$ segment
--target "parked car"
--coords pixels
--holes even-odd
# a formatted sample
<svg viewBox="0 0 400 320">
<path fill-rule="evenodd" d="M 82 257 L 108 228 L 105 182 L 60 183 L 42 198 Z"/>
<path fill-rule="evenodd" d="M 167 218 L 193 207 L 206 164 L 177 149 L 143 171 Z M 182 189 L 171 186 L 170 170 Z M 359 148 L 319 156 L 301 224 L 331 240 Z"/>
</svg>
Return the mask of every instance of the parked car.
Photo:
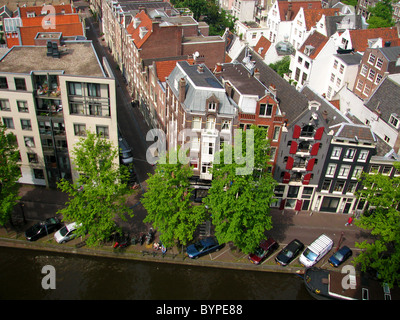
<svg viewBox="0 0 400 320">
<path fill-rule="evenodd" d="M 278 243 L 272 238 L 268 238 L 267 240 L 262 240 L 259 245 L 259 247 L 254 251 L 256 252 L 249 254 L 248 258 L 251 262 L 257 265 L 262 263 L 267 257 L 279 247 Z"/>
<path fill-rule="evenodd" d="M 26 230 L 25 235 L 27 240 L 30 241 L 35 241 L 42 237 L 43 237 L 55 231 L 56 231 L 62 227 L 62 223 L 57 217 L 53 217 L 37 223 L 31 227 Z"/>
<path fill-rule="evenodd" d="M 328 261 L 332 266 L 337 267 L 349 258 L 352 254 L 352 250 L 346 246 L 344 246 L 336 252 L 330 257 Z"/>
<path fill-rule="evenodd" d="M 293 240 L 281 250 L 275 258 L 275 261 L 279 264 L 283 266 L 287 265 L 296 258 L 299 253 L 304 249 L 304 244 L 298 240 L 296 239 L 294 240 Z"/>
<path fill-rule="evenodd" d="M 76 234 L 74 232 L 77 228 L 81 226 L 81 224 L 77 225 L 75 222 L 66 225 L 56 232 L 54 236 L 56 242 L 60 243 L 64 243 L 71 240 L 75 238 Z"/>
<path fill-rule="evenodd" d="M 188 246 L 186 250 L 187 254 L 189 258 L 196 259 L 201 256 L 216 251 L 220 250 L 224 245 L 225 244 L 219 244 L 215 238 L 211 237 L 207 237 L 207 238 L 202 239 L 197 242 L 194 244 Z"/>
</svg>

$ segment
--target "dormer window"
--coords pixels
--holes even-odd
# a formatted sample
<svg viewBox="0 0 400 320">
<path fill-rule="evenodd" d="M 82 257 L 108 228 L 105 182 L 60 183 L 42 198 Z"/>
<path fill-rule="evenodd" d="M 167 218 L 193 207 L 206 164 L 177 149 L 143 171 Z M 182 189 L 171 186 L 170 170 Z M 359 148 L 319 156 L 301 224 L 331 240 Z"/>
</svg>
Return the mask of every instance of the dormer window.
<svg viewBox="0 0 400 320">
<path fill-rule="evenodd" d="M 397 129 L 398 129 L 400 124 L 400 119 L 399 121 L 400 117 L 397 114 L 393 113 L 392 113 L 389 120 L 389 123 Z"/>
<path fill-rule="evenodd" d="M 139 36 L 142 40 L 143 38 L 147 33 L 149 31 L 144 27 L 140 27 L 139 32 Z"/>
<path fill-rule="evenodd" d="M 35 17 L 35 12 L 27 12 L 27 18 L 31 18 Z"/>
<path fill-rule="evenodd" d="M 314 47 L 310 45 L 306 45 L 304 50 L 304 54 L 307 54 L 305 55 L 310 56 L 314 49 L 315 49 Z"/>
<path fill-rule="evenodd" d="M 214 101 L 210 101 L 208 104 L 208 110 L 211 111 L 216 111 L 216 109 L 217 103 Z"/>
</svg>

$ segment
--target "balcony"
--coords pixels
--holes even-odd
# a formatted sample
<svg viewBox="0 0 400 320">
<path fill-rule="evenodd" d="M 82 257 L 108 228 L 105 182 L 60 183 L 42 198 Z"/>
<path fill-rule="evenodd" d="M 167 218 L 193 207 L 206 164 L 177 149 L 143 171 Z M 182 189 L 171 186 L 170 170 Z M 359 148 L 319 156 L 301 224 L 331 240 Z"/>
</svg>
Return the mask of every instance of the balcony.
<svg viewBox="0 0 400 320">
<path fill-rule="evenodd" d="M 58 98 L 61 94 L 61 91 L 59 86 L 58 83 L 57 75 L 36 75 L 34 78 L 36 90 L 36 95 L 42 97 Z"/>
<path fill-rule="evenodd" d="M 63 117 L 63 108 L 61 102 L 61 100 L 49 99 L 37 99 L 36 102 L 36 114 L 37 116 L 50 117 Z"/>
</svg>

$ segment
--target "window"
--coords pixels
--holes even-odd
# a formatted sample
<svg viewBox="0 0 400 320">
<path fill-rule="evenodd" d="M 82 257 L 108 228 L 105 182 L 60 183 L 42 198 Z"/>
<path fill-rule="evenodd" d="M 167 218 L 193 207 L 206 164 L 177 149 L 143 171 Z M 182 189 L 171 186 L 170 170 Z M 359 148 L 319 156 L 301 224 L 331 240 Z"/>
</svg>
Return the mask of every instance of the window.
<svg viewBox="0 0 400 320">
<path fill-rule="evenodd" d="M 24 137 L 25 146 L 31 148 L 31 147 L 35 147 L 35 145 L 34 138 L 32 137 Z"/>
<path fill-rule="evenodd" d="M 363 92 L 364 95 L 368 96 L 370 92 L 371 87 L 367 85 L 365 85 Z"/>
<path fill-rule="evenodd" d="M 221 130 L 230 130 L 231 124 L 231 120 L 224 120 L 222 121 Z"/>
<path fill-rule="evenodd" d="M 383 166 L 382 173 L 382 174 L 387 175 L 389 175 L 391 172 L 393 167 L 391 166 Z"/>
<path fill-rule="evenodd" d="M 272 115 L 272 111 L 273 105 L 269 104 L 260 104 L 260 110 L 259 115 L 262 116 L 270 116 Z"/>
<path fill-rule="evenodd" d="M 336 82 L 336 86 L 338 86 L 339 87 L 341 83 L 341 79 L 338 77 Z"/>
<path fill-rule="evenodd" d="M 344 158 L 342 159 L 347 160 L 353 160 L 353 159 L 355 155 L 356 150 L 352 148 L 348 148 L 350 149 L 347 149 L 344 155 Z"/>
<path fill-rule="evenodd" d="M 307 61 L 306 60 L 304 65 L 306 69 L 309 69 L 310 63 Z"/>
<path fill-rule="evenodd" d="M 374 81 L 375 76 L 376 72 L 375 70 L 371 69 L 370 70 L 368 75 L 368 79 L 372 81 Z"/>
<path fill-rule="evenodd" d="M 0 77 L 0 89 L 8 89 L 8 85 L 7 78 L 5 77 Z"/>
<path fill-rule="evenodd" d="M 356 179 L 360 178 L 361 174 L 363 170 L 363 167 L 359 166 L 356 166 L 353 171 L 351 179 L 352 177 L 352 179 Z"/>
<path fill-rule="evenodd" d="M 193 117 L 192 122 L 192 129 L 198 130 L 201 129 L 201 117 Z"/>
<path fill-rule="evenodd" d="M 8 99 L 0 99 L 0 111 L 11 111 L 9 101 Z"/>
<path fill-rule="evenodd" d="M 105 138 L 109 138 L 109 131 L 108 126 L 96 126 L 96 133 L 102 137 Z"/>
<path fill-rule="evenodd" d="M 379 172 L 380 168 L 380 166 L 378 165 L 371 165 L 370 168 L 369 172 L 372 173 L 374 173 Z"/>
<path fill-rule="evenodd" d="M 334 159 L 339 159 L 342 149 L 343 148 L 338 147 L 334 147 L 331 154 L 331 158 Z"/>
<path fill-rule="evenodd" d="M 314 134 L 314 126 L 310 125 L 305 125 L 301 130 L 300 136 L 307 137 L 312 137 Z"/>
<path fill-rule="evenodd" d="M 334 63 L 333 68 L 336 69 L 337 69 L 338 64 L 338 60 L 334 60 Z"/>
<path fill-rule="evenodd" d="M 362 80 L 359 79 L 357 83 L 356 88 L 358 91 L 362 91 L 363 87 L 363 85 L 364 85 Z"/>
<path fill-rule="evenodd" d="M 331 179 L 325 179 L 322 184 L 321 191 L 329 191 L 330 189 L 330 188 L 332 181 Z"/>
<path fill-rule="evenodd" d="M 386 135 L 384 137 L 384 141 L 388 143 L 390 142 L 390 138 Z"/>
<path fill-rule="evenodd" d="M 28 162 L 31 163 L 38 163 L 38 158 L 36 153 L 27 153 L 28 158 Z"/>
<path fill-rule="evenodd" d="M 217 103 L 213 101 L 212 101 L 208 103 L 208 110 L 211 111 L 216 111 L 216 109 Z"/>
<path fill-rule="evenodd" d="M 33 169 L 34 177 L 36 179 L 42 179 L 46 178 L 44 176 L 44 171 L 41 169 Z"/>
<path fill-rule="evenodd" d="M 378 73 L 375 80 L 375 84 L 379 84 L 382 80 L 383 76 L 382 75 Z"/>
<path fill-rule="evenodd" d="M 334 192 L 342 192 L 345 184 L 345 181 L 337 181 L 335 184 L 333 191 Z"/>
<path fill-rule="evenodd" d="M 343 74 L 344 70 L 344 66 L 342 63 L 340 66 L 339 73 L 342 74 Z"/>
<path fill-rule="evenodd" d="M 77 136 L 86 136 L 86 125 L 84 124 L 74 124 L 74 134 Z"/>
<path fill-rule="evenodd" d="M 100 97 L 100 85 L 98 84 L 88 83 L 87 85 L 88 95 L 94 97 Z"/>
<path fill-rule="evenodd" d="M 74 82 L 70 82 L 68 83 L 69 93 L 71 95 L 82 96 L 82 84 L 80 83 Z"/>
<path fill-rule="evenodd" d="M 27 113 L 29 111 L 28 108 L 27 101 L 17 101 L 17 105 L 18 109 L 19 112 L 23 112 Z"/>
<path fill-rule="evenodd" d="M 335 78 L 335 74 L 332 73 L 330 79 L 331 82 L 334 82 Z"/>
<path fill-rule="evenodd" d="M 16 90 L 25 90 L 26 92 L 26 86 L 25 79 L 23 78 L 16 78 L 14 79 L 15 83 Z"/>
<path fill-rule="evenodd" d="M 368 63 L 373 64 L 375 63 L 375 58 L 376 60 L 375 54 L 374 56 L 371 52 L 368 59 Z"/>
<path fill-rule="evenodd" d="M 348 177 L 351 166 L 347 165 L 341 165 L 339 170 L 338 173 L 338 177 L 342 178 L 346 178 Z"/>
<path fill-rule="evenodd" d="M 7 127 L 5 128 L 11 129 L 15 129 L 13 119 L 11 118 L 5 118 L 5 117 L 1 120 L 3 120 L 3 124 Z"/>
<path fill-rule="evenodd" d="M 335 173 L 337 165 L 335 164 L 329 164 L 327 168 L 326 175 L 326 176 L 330 176 L 333 177 Z"/>
<path fill-rule="evenodd" d="M 102 109 L 101 104 L 97 103 L 91 103 L 88 105 L 88 109 L 89 115 L 97 116 L 101 116 L 102 114 Z"/>
<path fill-rule="evenodd" d="M 206 125 L 206 129 L 209 130 L 214 130 L 215 128 L 215 118 L 210 116 L 207 119 Z"/>
<path fill-rule="evenodd" d="M 21 122 L 21 126 L 22 130 L 32 130 L 31 123 L 32 122 L 28 119 L 21 119 L 20 122 Z"/>
<path fill-rule="evenodd" d="M 399 124 L 399 120 L 396 116 L 392 114 L 390 117 L 389 122 L 392 125 L 396 128 L 398 128 Z"/>
<path fill-rule="evenodd" d="M 211 155 L 213 154 L 214 148 L 214 144 L 210 142 L 209 144 L 208 142 L 208 154 Z"/>
<path fill-rule="evenodd" d="M 191 150 L 199 150 L 200 148 L 200 138 L 198 137 L 192 137 L 191 140 Z"/>
<path fill-rule="evenodd" d="M 380 70 L 381 70 L 383 64 L 383 60 L 380 58 L 378 58 L 375 66 L 377 68 Z"/>
<path fill-rule="evenodd" d="M 368 156 L 369 152 L 368 150 L 361 150 L 358 158 L 358 161 L 363 162 L 365 162 Z"/>
<path fill-rule="evenodd" d="M 366 76 L 368 72 L 368 66 L 363 64 L 361 68 L 360 73 L 362 76 Z"/>
<path fill-rule="evenodd" d="M 354 194 L 356 191 L 358 182 L 356 182 L 352 181 L 348 183 L 347 192 L 345 193 L 349 193 Z"/>
<path fill-rule="evenodd" d="M 275 126 L 274 129 L 272 141 L 273 139 L 273 141 L 277 141 L 279 138 L 280 128 L 279 126 Z"/>
</svg>

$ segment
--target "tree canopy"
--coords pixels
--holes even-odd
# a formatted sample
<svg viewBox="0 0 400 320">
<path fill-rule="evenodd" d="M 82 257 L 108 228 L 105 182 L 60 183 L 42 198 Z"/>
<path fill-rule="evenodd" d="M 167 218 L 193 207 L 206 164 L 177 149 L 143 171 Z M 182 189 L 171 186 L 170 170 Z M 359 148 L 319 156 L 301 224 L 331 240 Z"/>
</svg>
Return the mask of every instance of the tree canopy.
<svg viewBox="0 0 400 320">
<path fill-rule="evenodd" d="M 19 157 L 19 153 L 17 148 L 16 137 L 12 132 L 6 133 L 7 128 L 3 125 L 0 125 L 0 225 L 2 226 L 9 221 L 13 208 L 19 199 L 18 193 L 19 189 L 18 179 L 20 178 L 21 174 L 20 167 L 18 163 Z"/>
<path fill-rule="evenodd" d="M 87 131 L 87 137 L 81 138 L 72 151 L 74 167 L 80 174 L 75 184 L 63 179 L 58 183 L 58 187 L 64 192 L 68 193 L 69 197 L 66 208 L 59 211 L 63 216 L 64 221 L 81 223 L 83 225 L 77 231 L 78 235 L 88 234 L 86 241 L 86 245 L 97 245 L 108 239 L 117 228 L 114 218 L 118 217 L 125 221 L 125 214 L 134 215 L 127 210 L 125 203 L 126 195 L 130 192 L 126 183 L 128 174 L 128 169 L 124 166 L 119 167 L 117 161 L 119 152 L 117 147 L 113 147 L 112 143 L 108 140 L 103 138 L 99 135 Z"/>
<path fill-rule="evenodd" d="M 368 10 L 370 14 L 369 18 L 366 22 L 369 24 L 368 28 L 370 29 L 375 28 L 379 28 L 390 27 L 394 26 L 394 22 L 392 18 L 393 10 L 392 4 L 392 0 L 380 0 L 382 1 L 376 2 L 374 6 L 368 6 Z"/>
<path fill-rule="evenodd" d="M 215 227 L 215 235 L 220 243 L 231 242 L 246 254 L 252 252 L 265 237 L 264 232 L 272 228 L 272 222 L 270 214 L 270 206 L 273 200 L 274 190 L 276 183 L 268 171 L 268 163 L 269 143 L 266 138 L 267 130 L 260 127 L 253 126 L 244 132 L 246 139 L 244 143 L 240 143 L 239 135 L 235 137 L 235 146 L 225 145 L 219 156 L 219 163 L 214 162 L 212 170 L 213 178 L 211 188 L 208 195 L 203 201 L 212 216 L 212 223 Z M 246 158 L 246 162 L 237 160 Z"/>
<path fill-rule="evenodd" d="M 146 180 L 148 187 L 141 201 L 144 207 L 147 211 L 147 215 L 143 222 L 151 223 L 157 230 L 160 234 L 160 239 L 164 246 L 171 247 L 178 241 L 184 246 L 191 240 L 198 225 L 205 221 L 205 212 L 203 207 L 193 203 L 191 199 L 193 190 L 190 186 L 190 178 L 193 174 L 193 169 L 188 165 L 181 162 L 172 155 L 177 151 L 171 151 L 168 155 L 164 155 L 158 162 L 154 174 L 149 174 L 149 178 Z"/>
<path fill-rule="evenodd" d="M 376 271 L 381 279 L 391 286 L 400 284 L 400 186 L 400 177 L 391 177 L 378 173 L 369 174 L 365 173 L 362 176 L 362 181 L 364 188 L 358 192 L 358 196 L 368 202 L 368 210 L 356 221 L 356 225 L 364 229 L 369 230 L 374 237 L 373 242 L 367 241 L 356 243 L 356 247 L 362 249 L 361 253 L 354 259 L 354 263 L 360 265 L 363 272 L 371 269 Z M 400 163 L 395 163 L 395 168 L 400 171 Z"/>
</svg>

